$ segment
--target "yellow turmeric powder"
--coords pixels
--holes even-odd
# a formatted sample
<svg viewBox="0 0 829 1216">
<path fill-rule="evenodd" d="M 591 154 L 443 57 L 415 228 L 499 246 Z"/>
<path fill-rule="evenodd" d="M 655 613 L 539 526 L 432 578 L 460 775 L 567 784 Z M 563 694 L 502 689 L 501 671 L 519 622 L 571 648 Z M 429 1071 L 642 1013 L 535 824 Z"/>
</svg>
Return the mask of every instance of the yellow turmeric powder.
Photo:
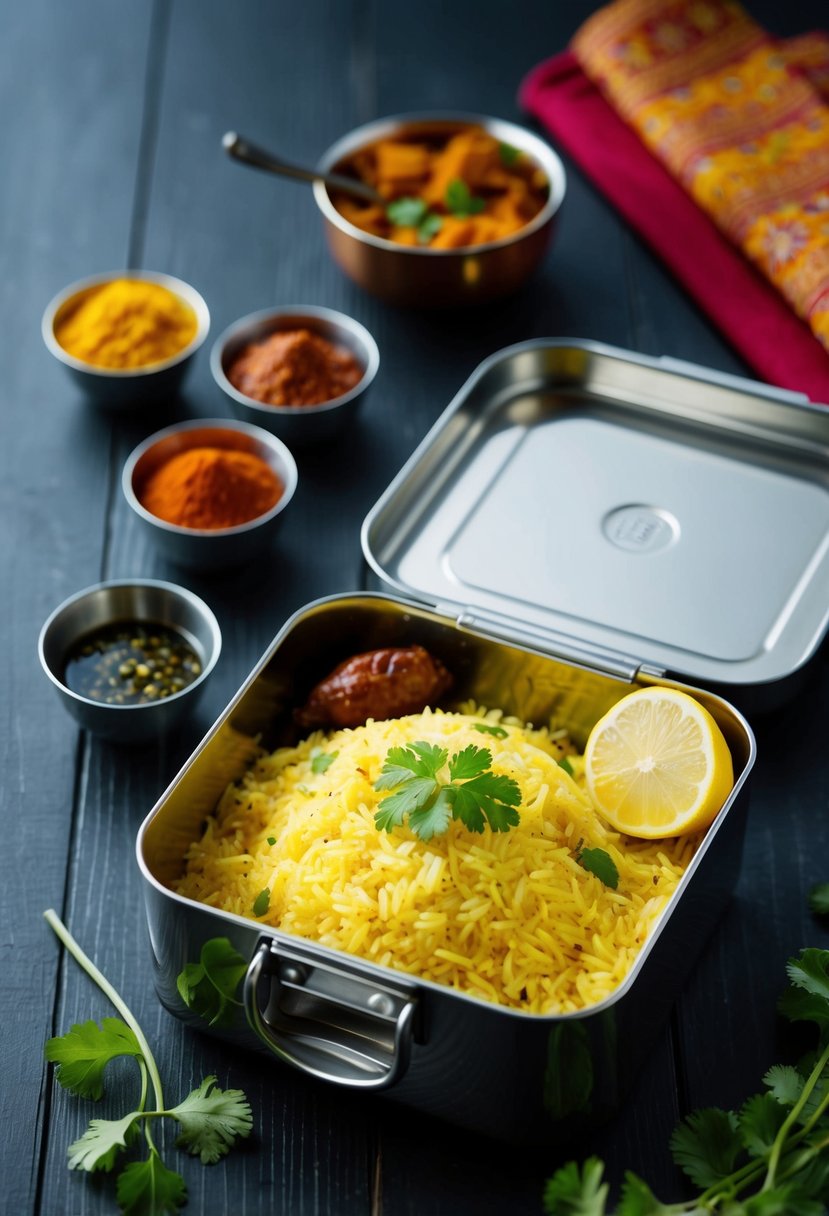
<svg viewBox="0 0 829 1216">
<path fill-rule="evenodd" d="M 62 347 L 75 358 L 100 367 L 115 369 L 139 368 L 171 358 L 185 348 L 195 336 L 197 327 L 195 312 L 186 303 L 166 287 L 150 281 L 124 278 L 114 280 L 81 293 L 77 301 L 55 324 L 55 337 Z"/>
</svg>

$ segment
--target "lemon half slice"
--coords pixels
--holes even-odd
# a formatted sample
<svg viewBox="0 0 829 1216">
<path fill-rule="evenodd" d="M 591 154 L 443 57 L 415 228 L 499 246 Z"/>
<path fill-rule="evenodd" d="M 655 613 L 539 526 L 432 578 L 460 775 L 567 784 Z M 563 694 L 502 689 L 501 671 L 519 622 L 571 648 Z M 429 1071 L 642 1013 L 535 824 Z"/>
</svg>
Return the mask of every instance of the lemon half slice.
<svg viewBox="0 0 829 1216">
<path fill-rule="evenodd" d="M 598 811 L 615 829 L 633 836 L 650 839 L 688 834 L 708 826 L 724 803 L 733 786 L 733 766 L 728 746 L 718 725 L 709 712 L 692 697 L 677 690 L 657 687 L 637 690 L 618 701 L 592 729 L 585 750 L 585 772 L 588 790 Z"/>
</svg>

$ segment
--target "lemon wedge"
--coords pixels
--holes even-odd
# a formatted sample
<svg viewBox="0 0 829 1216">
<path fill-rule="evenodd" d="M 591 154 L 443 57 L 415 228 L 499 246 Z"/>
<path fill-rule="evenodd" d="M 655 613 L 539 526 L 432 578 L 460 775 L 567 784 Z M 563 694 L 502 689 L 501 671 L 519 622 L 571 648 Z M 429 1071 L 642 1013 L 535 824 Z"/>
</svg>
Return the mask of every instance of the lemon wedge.
<svg viewBox="0 0 829 1216">
<path fill-rule="evenodd" d="M 689 695 L 674 689 L 656 687 L 637 690 L 620 699 L 592 728 L 585 750 L 585 772 L 587 787 L 596 808 L 614 828 L 629 835 L 649 839 L 688 834 L 707 827 L 723 805 L 733 786 L 733 764 L 726 740 L 711 714 Z"/>
</svg>

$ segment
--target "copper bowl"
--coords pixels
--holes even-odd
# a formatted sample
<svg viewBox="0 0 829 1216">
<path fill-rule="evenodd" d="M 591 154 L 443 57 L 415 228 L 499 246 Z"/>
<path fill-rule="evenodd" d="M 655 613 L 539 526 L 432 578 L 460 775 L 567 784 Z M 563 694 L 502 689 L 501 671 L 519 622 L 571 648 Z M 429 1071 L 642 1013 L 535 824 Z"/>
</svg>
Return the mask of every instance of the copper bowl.
<svg viewBox="0 0 829 1216">
<path fill-rule="evenodd" d="M 473 113 L 440 113 L 400 114 L 373 121 L 345 135 L 324 153 L 316 168 L 322 172 L 342 170 L 343 163 L 366 145 L 395 134 L 450 135 L 468 126 L 480 126 L 498 140 L 529 155 L 549 179 L 549 197 L 540 212 L 520 230 L 509 237 L 489 243 L 454 249 L 403 246 L 366 232 L 352 224 L 335 207 L 325 185 L 320 180 L 314 183 L 314 198 L 322 214 L 329 250 L 340 268 L 359 286 L 391 304 L 424 308 L 452 308 L 486 301 L 512 293 L 532 274 L 548 249 L 567 184 L 562 162 L 547 143 L 518 125 Z"/>
</svg>

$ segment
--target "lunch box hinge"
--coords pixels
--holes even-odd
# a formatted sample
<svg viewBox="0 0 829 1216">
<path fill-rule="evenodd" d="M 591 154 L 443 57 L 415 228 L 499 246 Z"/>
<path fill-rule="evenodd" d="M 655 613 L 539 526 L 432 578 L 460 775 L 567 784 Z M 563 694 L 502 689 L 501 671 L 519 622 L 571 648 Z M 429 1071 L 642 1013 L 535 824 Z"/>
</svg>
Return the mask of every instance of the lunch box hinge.
<svg viewBox="0 0 829 1216">
<path fill-rule="evenodd" d="M 552 634 L 542 629 L 536 629 L 523 623 L 517 624 L 509 618 L 500 618 L 466 610 L 455 616 L 457 626 L 461 629 L 538 652 L 552 658 L 630 683 L 634 681 L 642 666 L 638 661 L 630 657 L 594 647 L 574 643 L 572 639 Z"/>
<path fill-rule="evenodd" d="M 352 1088 L 375 1089 L 388 1088 L 400 1079 L 408 1065 L 417 1007 L 416 988 L 404 981 L 388 983 L 360 975 L 349 967 L 331 964 L 265 936 L 259 940 L 244 982 L 244 1002 L 249 1023 L 266 1045 L 282 1060 L 311 1075 Z"/>
</svg>

